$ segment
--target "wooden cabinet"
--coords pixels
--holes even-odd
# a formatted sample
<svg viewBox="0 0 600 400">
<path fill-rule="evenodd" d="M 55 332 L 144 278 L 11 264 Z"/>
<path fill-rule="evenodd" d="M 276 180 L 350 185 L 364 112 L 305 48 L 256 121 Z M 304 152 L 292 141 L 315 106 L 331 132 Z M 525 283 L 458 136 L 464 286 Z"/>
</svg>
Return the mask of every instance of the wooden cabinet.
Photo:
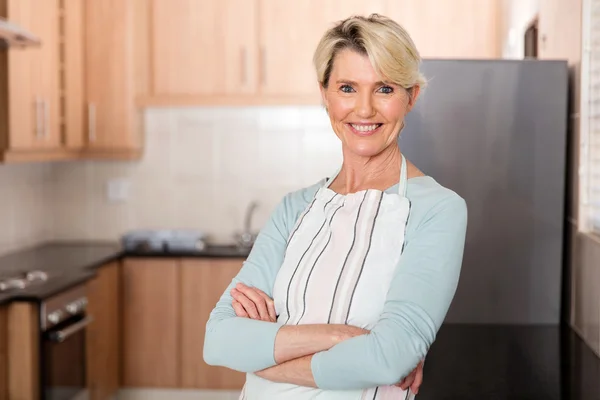
<svg viewBox="0 0 600 400">
<path fill-rule="evenodd" d="M 211 1 L 183 0 L 152 0 L 151 31 L 152 48 L 151 61 L 153 67 L 153 91 L 158 96 L 165 94 L 180 96 L 186 96 L 191 94 L 208 95 L 246 94 L 255 92 L 257 83 L 256 13 L 255 0 L 233 0 Z"/>
<path fill-rule="evenodd" d="M 123 336 L 122 352 L 123 358 L 123 387 L 138 388 L 241 389 L 245 381 L 245 374 L 224 368 L 209 366 L 203 361 L 203 348 L 205 327 L 211 312 L 225 288 L 241 268 L 242 259 L 214 259 L 128 258 L 123 263 Z"/>
<path fill-rule="evenodd" d="M 107 156 L 116 155 L 120 152 L 135 152 L 141 148 L 141 138 L 136 122 L 136 114 L 134 104 L 134 93 L 135 89 L 133 55 L 133 32 L 134 9 L 132 0 L 106 0 L 100 1 L 86 0 L 84 9 L 85 67 L 85 109 L 87 125 L 85 131 L 86 151 L 93 156 L 95 152 Z"/>
<path fill-rule="evenodd" d="M 120 358 L 121 322 L 120 313 L 122 309 L 120 283 L 120 262 L 115 262 L 99 268 L 97 277 L 87 283 L 88 306 L 87 311 L 89 315 L 93 316 L 94 322 L 87 328 L 87 377 L 91 400 L 104 400 L 112 398 L 118 391 L 120 384 Z"/>
<path fill-rule="evenodd" d="M 290 0 L 246 0 L 207 1 L 179 0 L 167 3 L 160 0 L 153 0 L 153 8 L 149 12 L 138 6 L 140 18 L 136 20 L 136 42 L 143 51 L 138 51 L 136 64 L 145 66 L 137 76 L 137 104 L 144 106 L 154 105 L 203 104 L 247 105 L 262 104 L 320 104 L 320 98 L 312 58 L 319 40 L 323 33 L 336 22 L 352 15 L 378 13 L 387 15 L 403 24 L 414 39 L 424 57 L 447 58 L 495 58 L 500 56 L 500 39 L 498 35 L 499 0 L 422 0 L 416 1 L 376 0 L 368 2 L 361 0 L 294 1 Z"/>
<path fill-rule="evenodd" d="M 39 309 L 37 303 L 19 302 L 12 302 L 6 310 L 6 324 L 8 328 L 7 341 L 7 354 L 8 364 L 7 373 L 8 399 L 40 399 L 40 347 L 39 324 Z"/>
<path fill-rule="evenodd" d="M 403 1 L 387 0 L 387 14 L 402 25 L 411 36 L 423 58 L 489 59 L 501 57 L 501 42 L 499 34 L 500 1 L 496 0 L 433 0 Z"/>
<path fill-rule="evenodd" d="M 131 258 L 124 261 L 123 271 L 123 387 L 136 387 L 177 388 L 180 383 L 180 306 L 180 271 L 177 259 L 155 259 Z"/>
<path fill-rule="evenodd" d="M 560 0 L 540 0 L 539 7 L 538 57 L 541 59 L 568 60 L 570 66 L 581 64 L 582 52 L 582 1 Z M 577 113 L 579 101 L 576 96 L 572 99 Z M 573 85 L 575 94 L 579 92 L 578 88 L 579 84 L 576 80 Z M 574 79 L 579 80 L 578 73 L 575 73 Z"/>
<path fill-rule="evenodd" d="M 2 157 L 6 159 L 23 153 L 59 149 L 61 144 L 60 98 L 59 75 L 59 7 L 58 0 L 41 1 L 37 0 L 2 0 L 0 4 L 0 15 L 34 32 L 41 40 L 42 46 L 23 49 L 12 49 L 0 51 L 0 110 L 0 132 L 2 148 Z"/>
<path fill-rule="evenodd" d="M 8 400 L 8 331 L 8 307 L 4 306 L 0 306 L 0 400 Z"/>
<path fill-rule="evenodd" d="M 245 374 L 222 367 L 208 366 L 203 359 L 203 348 L 206 324 L 211 312 L 225 289 L 241 268 L 242 261 L 238 259 L 184 259 L 181 266 L 181 346 L 182 350 L 181 359 L 181 386 L 185 388 L 208 389 L 225 389 L 234 390 L 243 388 L 245 380 Z"/>
<path fill-rule="evenodd" d="M 0 162 L 23 162 L 101 158 L 134 159 L 140 156 L 142 143 L 134 105 L 133 30 L 133 1 L 108 0 L 100 2 L 89 0 L 0 0 L 0 15 L 32 32 L 41 38 L 41 46 L 0 50 Z"/>
</svg>

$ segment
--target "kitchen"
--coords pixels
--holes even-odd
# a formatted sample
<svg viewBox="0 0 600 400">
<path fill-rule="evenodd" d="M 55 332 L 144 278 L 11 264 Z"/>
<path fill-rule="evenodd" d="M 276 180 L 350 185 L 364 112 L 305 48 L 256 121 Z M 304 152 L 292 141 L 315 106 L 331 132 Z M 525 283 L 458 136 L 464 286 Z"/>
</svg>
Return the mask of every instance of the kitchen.
<svg viewBox="0 0 600 400">
<path fill-rule="evenodd" d="M 537 219 L 520 212 L 518 201 L 495 207 L 501 217 L 494 220 L 492 206 L 477 205 L 477 197 L 499 189 L 471 174 L 456 159 L 423 149 L 449 147 L 452 141 L 408 134 L 401 143 L 412 156 L 467 197 L 472 225 L 459 292 L 425 366 L 421 399 L 600 399 L 600 240 L 593 216 L 600 213 L 593 199 L 600 150 L 594 150 L 593 112 L 593 62 L 600 49 L 592 37 L 598 0 L 462 0 L 376 1 L 174 0 L 0 0 L 0 16 L 34 35 L 29 44 L 10 43 L 0 54 L 0 215 L 5 227 L 0 234 L 0 400 L 79 399 L 237 398 L 244 381 L 244 374 L 205 364 L 202 357 L 204 329 L 209 312 L 248 254 L 252 239 L 283 195 L 320 179 L 340 164 L 339 145 L 320 102 L 310 59 L 317 40 L 328 24 L 354 13 L 382 12 L 406 26 L 426 60 L 423 67 L 434 79 L 421 107 L 406 123 L 411 130 L 434 127 L 425 111 L 447 107 L 435 81 L 450 82 L 448 71 L 478 77 L 492 72 L 512 81 L 488 91 L 501 100 L 502 110 L 484 117 L 502 133 L 537 131 L 523 141 L 534 148 L 539 170 L 524 175 L 517 188 L 536 206 Z M 495 241 L 476 229 L 478 215 L 499 226 L 525 221 L 519 229 L 523 245 L 507 258 L 494 246 L 477 253 L 477 246 Z M 487 166 L 509 144 L 487 138 L 496 145 L 485 153 L 465 144 L 460 155 Z M 549 90 L 512 104 L 510 91 L 516 79 L 503 66 L 528 74 L 519 95 Z M 530 165 L 521 152 L 515 166 Z M 496 172 L 516 175 L 505 165 Z M 557 79 L 537 78 L 537 71 Z M 469 139 L 455 131 L 450 138 Z M 541 142 L 552 148 L 541 153 Z M 477 108 L 466 116 L 476 118 Z"/>
</svg>

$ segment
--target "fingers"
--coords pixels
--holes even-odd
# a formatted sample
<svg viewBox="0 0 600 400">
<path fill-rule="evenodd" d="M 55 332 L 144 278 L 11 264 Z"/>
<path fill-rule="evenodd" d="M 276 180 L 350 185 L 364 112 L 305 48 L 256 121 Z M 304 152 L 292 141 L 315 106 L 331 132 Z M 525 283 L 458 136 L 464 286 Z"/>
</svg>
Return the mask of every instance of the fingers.
<svg viewBox="0 0 600 400">
<path fill-rule="evenodd" d="M 416 375 L 414 381 L 411 386 L 411 390 L 414 394 L 418 394 L 419 388 L 421 385 L 423 381 L 423 362 L 422 362 L 417 366 Z"/>
<path fill-rule="evenodd" d="M 412 385 L 414 381 L 416 376 L 417 370 L 415 369 L 406 377 L 401 381 L 399 385 L 402 390 L 407 390 Z"/>
<path fill-rule="evenodd" d="M 231 294 L 235 301 L 239 302 L 250 318 L 260 320 L 272 322 L 276 322 L 276 314 L 274 304 L 272 299 L 262 291 L 256 288 L 249 287 L 243 284 L 239 283 L 231 290 Z"/>
<path fill-rule="evenodd" d="M 258 293 L 256 288 L 251 288 L 242 284 L 238 284 L 236 288 L 238 290 L 242 293 L 249 299 L 253 302 L 257 309 L 259 314 L 259 318 L 264 321 L 270 321 L 270 319 L 266 301 L 262 296 Z"/>
<path fill-rule="evenodd" d="M 234 288 L 231 292 L 233 299 L 239 302 L 248 314 L 249 318 L 254 319 L 261 320 L 258 310 L 253 301 L 244 294 L 238 290 Z"/>
<path fill-rule="evenodd" d="M 275 309 L 274 301 L 265 293 L 261 290 L 256 288 L 254 288 L 265 301 L 267 306 L 267 309 L 269 316 L 271 322 L 275 322 L 277 321 L 277 317 Z"/>
<path fill-rule="evenodd" d="M 232 302 L 232 305 L 235 312 L 238 317 L 243 317 L 248 318 L 249 316 L 243 307 L 238 301 L 234 299 Z"/>
</svg>

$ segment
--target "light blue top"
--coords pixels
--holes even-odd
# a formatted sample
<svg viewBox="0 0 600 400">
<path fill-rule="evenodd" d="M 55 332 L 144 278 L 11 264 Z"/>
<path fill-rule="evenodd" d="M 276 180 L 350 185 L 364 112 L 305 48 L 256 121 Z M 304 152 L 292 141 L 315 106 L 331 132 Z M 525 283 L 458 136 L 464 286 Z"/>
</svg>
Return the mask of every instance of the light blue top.
<svg viewBox="0 0 600 400">
<path fill-rule="evenodd" d="M 318 388 L 334 390 L 360 389 L 396 384 L 413 370 L 430 348 L 445 317 L 456 290 L 462 262 L 467 223 L 467 209 L 465 201 L 454 192 L 442 186 L 430 177 L 416 177 L 408 180 L 406 194 L 411 204 L 404 251 L 391 283 L 382 315 L 370 333 L 346 340 L 328 350 L 313 355 L 311 369 Z M 244 372 L 254 372 L 276 365 L 274 358 L 275 337 L 282 324 L 237 317 L 232 307 L 231 289 L 239 282 L 261 289 L 271 297 L 276 276 L 282 262 L 287 239 L 298 218 L 312 200 L 317 190 L 325 184 L 325 179 L 315 185 L 287 194 L 278 205 L 259 234 L 250 254 L 238 274 L 224 292 L 211 314 L 207 324 L 204 346 L 204 360 L 211 365 L 217 365 Z M 398 193 L 398 184 L 387 189 L 385 193 Z"/>
</svg>

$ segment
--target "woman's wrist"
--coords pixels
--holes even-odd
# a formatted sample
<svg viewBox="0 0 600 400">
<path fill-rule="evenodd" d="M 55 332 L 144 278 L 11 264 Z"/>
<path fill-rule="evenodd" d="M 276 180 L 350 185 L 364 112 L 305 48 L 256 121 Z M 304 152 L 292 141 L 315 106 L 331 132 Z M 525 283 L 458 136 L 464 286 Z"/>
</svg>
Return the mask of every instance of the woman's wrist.
<svg viewBox="0 0 600 400">
<path fill-rule="evenodd" d="M 308 325 L 284 325 L 278 332 L 275 340 L 274 359 L 279 364 L 297 358 L 327 350 L 339 343 L 343 341 L 362 334 L 366 334 L 370 331 L 364 329 L 348 325 L 338 324 L 312 324 Z"/>
</svg>

